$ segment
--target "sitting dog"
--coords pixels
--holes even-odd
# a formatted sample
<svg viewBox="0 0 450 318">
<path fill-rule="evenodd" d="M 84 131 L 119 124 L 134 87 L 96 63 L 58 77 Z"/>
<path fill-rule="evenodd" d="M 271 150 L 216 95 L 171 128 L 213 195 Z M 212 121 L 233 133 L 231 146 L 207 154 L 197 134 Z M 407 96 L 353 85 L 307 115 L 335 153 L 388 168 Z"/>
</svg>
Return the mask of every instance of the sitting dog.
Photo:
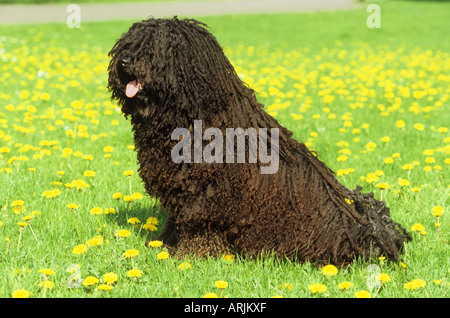
<svg viewBox="0 0 450 318">
<path fill-rule="evenodd" d="M 115 44 L 110 53 L 108 88 L 121 107 L 124 116 L 131 119 L 139 164 L 139 174 L 149 195 L 157 197 L 169 216 L 159 239 L 178 257 L 191 255 L 212 257 L 231 252 L 251 257 L 270 252 L 298 261 L 346 263 L 359 256 L 365 259 L 382 255 L 397 260 L 404 243 L 411 238 L 402 226 L 391 219 L 389 207 L 369 194 L 362 194 L 359 187 L 355 190 L 348 189 L 337 180 L 334 173 L 311 151 L 303 144 L 293 139 L 291 133 L 265 111 L 256 98 L 253 90 L 241 81 L 216 39 L 200 21 L 174 18 L 170 19 L 150 19 L 135 23 Z"/>
</svg>

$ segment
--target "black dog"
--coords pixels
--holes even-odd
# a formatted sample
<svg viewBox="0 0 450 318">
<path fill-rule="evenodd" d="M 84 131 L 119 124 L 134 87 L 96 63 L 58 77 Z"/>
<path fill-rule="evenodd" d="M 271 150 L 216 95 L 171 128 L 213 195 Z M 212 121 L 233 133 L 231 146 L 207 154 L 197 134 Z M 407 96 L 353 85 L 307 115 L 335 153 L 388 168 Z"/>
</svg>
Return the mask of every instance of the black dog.
<svg viewBox="0 0 450 318">
<path fill-rule="evenodd" d="M 160 239 L 177 255 L 217 256 L 230 251 L 253 257 L 267 250 L 298 261 L 324 261 L 339 264 L 350 262 L 357 256 L 365 258 L 383 255 L 397 260 L 404 242 L 410 239 L 410 235 L 390 218 L 390 212 L 385 203 L 374 199 L 372 194 L 360 194 L 360 188 L 351 191 L 338 182 L 333 172 L 304 145 L 291 138 L 292 134 L 264 111 L 262 105 L 257 102 L 253 91 L 241 81 L 215 38 L 202 23 L 194 20 L 150 19 L 136 23 L 119 39 L 110 52 L 109 79 L 108 87 L 121 106 L 125 117 L 131 117 L 140 167 L 139 172 L 149 195 L 158 197 L 169 216 Z M 231 148 L 220 143 L 222 137 L 227 135 L 227 128 L 235 129 L 231 139 L 245 141 L 245 157 L 238 158 L 242 153 L 242 145 L 237 142 Z M 263 161 L 262 154 L 270 152 L 273 162 Z M 194 137 L 197 131 L 206 132 L 200 139 Z M 251 141 L 266 141 L 255 146 Z M 173 134 L 180 128 L 182 134 Z M 174 153 L 184 155 L 174 158 Z"/>
</svg>

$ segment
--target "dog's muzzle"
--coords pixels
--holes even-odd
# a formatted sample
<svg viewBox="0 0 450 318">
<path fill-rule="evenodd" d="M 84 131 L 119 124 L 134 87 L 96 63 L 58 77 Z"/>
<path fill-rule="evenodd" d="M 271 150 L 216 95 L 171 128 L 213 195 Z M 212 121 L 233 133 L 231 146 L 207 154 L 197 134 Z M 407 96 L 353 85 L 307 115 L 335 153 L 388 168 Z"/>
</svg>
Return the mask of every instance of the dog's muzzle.
<svg viewBox="0 0 450 318">
<path fill-rule="evenodd" d="M 130 68 L 131 64 L 131 58 L 130 58 L 126 56 L 120 56 L 117 62 L 119 70 L 120 73 L 125 74 L 126 78 L 124 82 L 127 83 L 125 89 L 125 95 L 129 98 L 133 98 L 139 91 L 142 87 L 141 83 L 138 81 Z"/>
</svg>

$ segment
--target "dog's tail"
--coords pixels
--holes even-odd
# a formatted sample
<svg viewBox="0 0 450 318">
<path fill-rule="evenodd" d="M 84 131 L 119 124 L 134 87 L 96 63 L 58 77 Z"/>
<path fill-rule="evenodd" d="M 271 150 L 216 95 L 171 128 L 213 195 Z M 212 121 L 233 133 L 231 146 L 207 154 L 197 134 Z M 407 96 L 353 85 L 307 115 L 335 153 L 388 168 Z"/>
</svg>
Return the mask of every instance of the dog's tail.
<svg viewBox="0 0 450 318">
<path fill-rule="evenodd" d="M 390 216 L 390 211 L 385 202 L 375 199 L 373 193 L 363 194 L 359 186 L 354 190 L 350 190 L 338 181 L 333 171 L 330 169 L 302 144 L 300 147 L 303 151 L 303 158 L 310 163 L 301 165 L 308 168 L 307 175 L 302 176 L 293 174 L 287 178 L 296 183 L 300 181 L 291 179 L 322 180 L 318 182 L 311 182 L 300 186 L 309 188 L 314 187 L 314 192 L 309 189 L 311 193 L 318 193 L 322 196 L 327 196 L 332 203 L 322 207 L 326 211 L 323 217 L 328 218 L 328 221 L 323 221 L 330 232 L 332 227 L 335 233 L 344 231 L 344 235 L 337 237 L 328 237 L 326 232 L 327 240 L 334 240 L 332 245 L 339 245 L 337 240 L 346 240 L 350 245 L 346 247 L 351 248 L 363 255 L 365 259 L 382 255 L 395 260 L 399 260 L 399 255 L 404 247 L 404 243 L 411 240 L 411 236 L 400 224 L 395 222 Z M 338 255 L 347 253 L 342 251 L 333 251 Z M 337 256 L 336 260 L 341 257 Z"/>
<path fill-rule="evenodd" d="M 372 227 L 371 236 L 376 246 L 381 248 L 379 255 L 384 255 L 398 261 L 399 257 L 399 253 L 404 249 L 404 243 L 412 239 L 410 234 L 398 223 L 393 220 L 390 216 L 390 210 L 386 205 L 384 201 L 381 201 L 374 198 L 373 193 L 363 194 L 360 192 L 362 188 L 358 186 L 355 190 L 351 191 L 352 203 L 357 211 L 369 221 L 369 226 Z"/>
</svg>

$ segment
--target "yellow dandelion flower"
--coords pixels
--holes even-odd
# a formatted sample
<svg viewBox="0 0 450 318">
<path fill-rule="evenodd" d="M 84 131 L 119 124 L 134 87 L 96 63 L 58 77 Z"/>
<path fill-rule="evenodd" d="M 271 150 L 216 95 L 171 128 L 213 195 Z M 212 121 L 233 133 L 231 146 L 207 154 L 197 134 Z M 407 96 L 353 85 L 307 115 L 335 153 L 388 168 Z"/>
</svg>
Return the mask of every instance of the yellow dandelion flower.
<svg viewBox="0 0 450 318">
<path fill-rule="evenodd" d="M 123 230 L 118 230 L 116 233 L 116 235 L 123 238 L 128 237 L 131 235 L 131 232 L 125 229 L 121 229 Z"/>
<path fill-rule="evenodd" d="M 97 290 L 108 291 L 108 292 L 112 290 L 114 288 L 110 285 L 106 284 L 102 284 L 96 287 Z"/>
<path fill-rule="evenodd" d="M 169 258 L 169 253 L 164 251 L 161 252 L 157 254 L 157 259 L 161 260 L 165 260 Z"/>
<path fill-rule="evenodd" d="M 99 215 L 103 213 L 103 209 L 99 207 L 95 207 L 90 210 L 90 214 L 95 215 Z"/>
<path fill-rule="evenodd" d="M 143 194 L 142 194 L 138 192 L 134 193 L 131 195 L 134 201 L 135 200 L 139 200 L 143 198 Z"/>
<path fill-rule="evenodd" d="M 374 182 L 378 181 L 378 176 L 374 173 L 369 173 L 366 178 L 365 177 L 366 182 L 370 183 L 374 183 Z"/>
<path fill-rule="evenodd" d="M 56 189 L 52 190 L 48 190 L 44 191 L 41 195 L 46 198 L 52 198 L 56 197 L 60 195 L 60 191 L 59 189 Z"/>
<path fill-rule="evenodd" d="M 13 208 L 13 212 L 16 214 L 20 214 L 25 211 L 24 202 L 25 201 L 19 200 L 15 201 L 14 200 L 11 204 Z"/>
<path fill-rule="evenodd" d="M 128 170 L 124 172 L 124 175 L 128 177 L 129 176 L 133 175 L 134 173 L 134 171 L 130 170 Z"/>
<path fill-rule="evenodd" d="M 416 232 L 421 232 L 425 230 L 425 229 L 423 225 L 419 223 L 416 223 L 411 227 L 411 231 Z"/>
<path fill-rule="evenodd" d="M 157 231 L 157 227 L 155 225 L 150 223 L 147 223 L 143 225 L 143 229 L 147 230 L 152 231 L 152 232 Z"/>
<path fill-rule="evenodd" d="M 309 285 L 308 288 L 309 289 L 311 293 L 315 294 L 316 293 L 324 293 L 327 289 L 327 287 L 325 285 L 321 284 L 311 284 L 313 285 Z"/>
<path fill-rule="evenodd" d="M 118 281 L 118 275 L 113 272 L 109 272 L 109 273 L 104 274 L 102 278 L 103 278 L 103 282 L 109 285 L 111 285 Z"/>
<path fill-rule="evenodd" d="M 203 298 L 218 298 L 218 295 L 215 293 L 208 293 L 204 295 Z"/>
<path fill-rule="evenodd" d="M 81 245 L 77 245 L 72 251 L 72 254 L 78 255 L 85 254 L 88 248 L 88 246 L 84 244 L 79 244 Z"/>
<path fill-rule="evenodd" d="M 155 240 L 148 242 L 147 246 L 152 247 L 161 247 L 163 243 L 162 241 L 158 240 Z"/>
<path fill-rule="evenodd" d="M 377 146 L 376 143 L 372 142 L 370 142 L 366 144 L 366 148 L 371 149 L 377 148 L 375 147 Z"/>
<path fill-rule="evenodd" d="M 354 296 L 356 297 L 354 298 L 371 298 L 371 294 L 367 291 L 366 290 L 362 290 L 357 292 L 356 292 Z"/>
<path fill-rule="evenodd" d="M 338 273 L 338 269 L 333 265 L 327 265 L 322 268 L 322 274 L 326 276 L 333 276 L 337 274 Z"/>
<path fill-rule="evenodd" d="M 52 275 L 56 274 L 54 273 L 56 272 L 52 269 L 44 268 L 43 269 L 39 269 L 39 271 L 38 272 L 42 274 L 47 276 Z"/>
<path fill-rule="evenodd" d="M 283 289 L 288 289 L 290 292 L 292 289 L 292 284 L 290 283 L 285 283 L 281 285 L 280 288 Z"/>
<path fill-rule="evenodd" d="M 398 184 L 402 187 L 408 186 L 411 183 L 406 179 L 399 178 L 398 180 Z"/>
<path fill-rule="evenodd" d="M 81 190 L 82 189 L 87 188 L 89 187 L 89 183 L 88 185 L 84 180 L 74 180 L 70 183 L 75 187 L 76 187 L 77 190 Z"/>
<path fill-rule="evenodd" d="M 21 90 L 19 94 L 20 98 L 23 99 L 28 99 L 30 95 L 30 92 L 26 90 Z"/>
<path fill-rule="evenodd" d="M 156 225 L 158 225 L 158 219 L 155 217 L 149 217 L 148 219 L 147 217 L 146 223 Z"/>
<path fill-rule="evenodd" d="M 351 288 L 353 284 L 351 282 L 345 281 L 346 282 L 342 282 L 338 284 L 338 289 L 342 290 L 346 290 Z"/>
<path fill-rule="evenodd" d="M 65 206 L 73 210 L 76 209 L 77 209 L 80 207 L 76 204 L 74 203 L 70 203 Z"/>
<path fill-rule="evenodd" d="M 410 163 L 408 163 L 406 164 L 401 167 L 403 171 L 404 170 L 410 170 L 414 169 L 414 165 Z"/>
<path fill-rule="evenodd" d="M 102 245 L 103 241 L 103 237 L 99 235 L 91 239 L 86 242 L 86 245 L 91 246 L 98 246 Z"/>
<path fill-rule="evenodd" d="M 139 251 L 136 249 L 130 249 L 126 251 L 125 251 L 123 255 L 126 258 L 134 258 L 139 255 Z"/>
<path fill-rule="evenodd" d="M 127 272 L 127 276 L 133 278 L 141 277 L 143 273 L 141 270 L 137 269 L 132 269 Z"/>
<path fill-rule="evenodd" d="M 303 115 L 295 114 L 296 113 L 291 113 L 290 116 L 295 120 L 299 120 L 303 119 Z"/>
<path fill-rule="evenodd" d="M 113 208 L 106 208 L 104 211 L 105 214 L 113 214 L 117 211 Z"/>
<path fill-rule="evenodd" d="M 382 190 L 386 189 L 390 189 L 390 187 L 388 183 L 384 182 L 380 183 L 377 183 L 376 186 L 377 187 L 381 189 Z"/>
<path fill-rule="evenodd" d="M 396 123 L 396 127 L 401 128 L 405 127 L 406 125 L 405 121 L 403 120 L 397 120 Z"/>
<path fill-rule="evenodd" d="M 28 215 L 24 217 L 23 218 L 24 221 L 28 221 L 32 219 L 34 216 L 30 215 Z"/>
<path fill-rule="evenodd" d="M 65 183 L 64 186 L 68 189 L 70 189 L 76 187 L 73 183 Z"/>
<path fill-rule="evenodd" d="M 32 215 L 26 215 L 28 216 L 24 216 L 22 219 L 22 220 L 27 221 L 31 220 L 34 216 Z"/>
<path fill-rule="evenodd" d="M 132 217 L 128 219 L 127 222 L 131 224 L 137 224 L 141 222 L 137 217 Z"/>
<path fill-rule="evenodd" d="M 83 281 L 82 284 L 82 285 L 87 287 L 90 286 L 94 285 L 99 283 L 99 279 L 97 277 L 91 276 L 86 277 Z"/>
<path fill-rule="evenodd" d="M 13 206 L 22 206 L 26 203 L 22 200 L 16 200 L 12 202 L 11 205 L 11 206 L 15 207 Z"/>
<path fill-rule="evenodd" d="M 94 177 L 96 175 L 95 171 L 89 170 L 86 171 L 85 170 L 83 176 L 86 177 Z"/>
<path fill-rule="evenodd" d="M 410 290 L 417 290 L 417 289 L 425 287 L 426 283 L 424 280 L 419 279 L 415 279 L 415 280 L 408 282 L 404 284 L 404 288 Z"/>
<path fill-rule="evenodd" d="M 381 138 L 381 141 L 384 143 L 389 143 L 390 139 L 390 137 L 389 136 L 385 136 Z"/>
<path fill-rule="evenodd" d="M 415 125 L 414 123 L 414 127 L 413 125 L 414 129 L 415 129 L 419 131 L 423 131 L 425 128 L 425 126 L 424 125 L 420 123 L 416 123 Z"/>
<path fill-rule="evenodd" d="M 127 195 L 123 197 L 123 200 L 126 202 L 131 202 L 133 201 L 133 197 L 131 195 Z"/>
<path fill-rule="evenodd" d="M 442 216 L 443 212 L 444 212 L 444 208 L 440 206 L 436 206 L 432 208 L 432 215 L 437 217 Z"/>
<path fill-rule="evenodd" d="M 184 262 L 178 265 L 178 269 L 182 270 L 191 269 L 192 267 L 190 263 L 188 262 Z"/>
<path fill-rule="evenodd" d="M 390 281 L 391 281 L 391 279 L 389 275 L 385 273 L 380 273 L 377 277 L 376 279 L 382 283 L 386 283 Z"/>
<path fill-rule="evenodd" d="M 225 254 L 223 257 L 224 260 L 229 261 L 230 261 L 230 262 L 234 260 L 234 255 L 230 254 Z"/>
<path fill-rule="evenodd" d="M 50 281 L 47 280 L 45 281 L 40 282 L 39 286 L 42 287 L 46 288 L 47 289 L 52 289 L 54 287 L 54 283 Z"/>
<path fill-rule="evenodd" d="M 12 294 L 12 298 L 29 298 L 31 294 L 30 292 L 24 289 L 18 289 L 20 290 L 15 290 Z"/>
<path fill-rule="evenodd" d="M 341 155 L 337 157 L 337 161 L 339 162 L 343 162 L 347 160 L 349 158 L 345 155 Z"/>
<path fill-rule="evenodd" d="M 113 152 L 114 148 L 110 146 L 107 146 L 103 148 L 104 153 L 105 152 L 109 152 L 107 153 Z"/>
<path fill-rule="evenodd" d="M 121 193 L 117 193 L 119 192 L 115 193 L 112 195 L 113 198 L 118 200 L 119 199 L 123 197 L 123 194 Z"/>
<path fill-rule="evenodd" d="M 224 289 L 228 287 L 228 283 L 226 281 L 220 280 L 218 282 L 217 280 L 214 284 L 217 288 L 222 289 Z"/>
</svg>

